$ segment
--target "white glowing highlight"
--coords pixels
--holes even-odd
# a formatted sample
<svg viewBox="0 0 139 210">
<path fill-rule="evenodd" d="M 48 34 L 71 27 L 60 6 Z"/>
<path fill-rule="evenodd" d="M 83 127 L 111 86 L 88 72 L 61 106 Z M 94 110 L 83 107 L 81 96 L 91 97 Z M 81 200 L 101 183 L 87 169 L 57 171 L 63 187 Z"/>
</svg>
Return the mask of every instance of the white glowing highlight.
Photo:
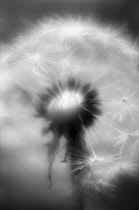
<svg viewBox="0 0 139 210">
<path fill-rule="evenodd" d="M 77 91 L 66 90 L 64 91 L 63 91 L 55 97 L 53 98 L 48 107 L 48 114 L 51 120 L 51 117 L 55 122 L 55 117 L 56 119 L 56 121 L 61 121 L 61 118 L 68 118 L 66 119 L 74 117 L 74 115 L 78 113 L 80 109 L 81 104 L 83 99 L 82 95 Z"/>
<path fill-rule="evenodd" d="M 81 44 L 86 44 L 85 39 L 90 33 L 91 32 L 90 30 L 91 28 L 87 25 L 89 24 L 85 24 L 80 21 L 80 18 L 79 18 L 76 20 L 75 20 L 72 18 L 70 18 L 70 19 L 64 22 L 65 21 L 61 21 L 60 25 L 59 23 L 58 25 L 59 29 L 58 27 L 58 34 L 60 39 L 62 40 L 70 43 L 70 40 L 72 44 L 76 44 L 74 43 L 79 42 Z"/>
<path fill-rule="evenodd" d="M 58 100 L 59 107 L 61 107 L 61 109 L 66 110 L 74 109 L 74 107 L 78 106 L 76 107 L 80 106 L 81 102 L 82 102 L 82 98 L 79 93 L 73 91 L 69 92 L 71 91 L 64 91 L 61 95 Z"/>
</svg>

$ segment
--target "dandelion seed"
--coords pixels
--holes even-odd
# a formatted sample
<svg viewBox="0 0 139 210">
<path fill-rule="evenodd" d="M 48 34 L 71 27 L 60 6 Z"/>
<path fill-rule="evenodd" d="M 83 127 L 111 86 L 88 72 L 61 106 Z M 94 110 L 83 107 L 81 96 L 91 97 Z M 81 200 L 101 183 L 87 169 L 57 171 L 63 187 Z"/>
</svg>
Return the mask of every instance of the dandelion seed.
<svg viewBox="0 0 139 210">
<path fill-rule="evenodd" d="M 64 41 L 68 43 L 70 43 L 74 45 L 77 41 L 79 44 L 86 45 L 86 41 L 85 41 L 87 36 L 90 34 L 91 30 L 91 29 L 88 25 L 83 23 L 83 21 L 82 23 L 79 17 L 77 20 L 76 20 L 71 17 L 69 20 L 69 17 L 67 21 L 63 21 L 63 20 L 57 24 L 58 30 L 57 29 L 59 38 L 62 41 Z"/>
</svg>

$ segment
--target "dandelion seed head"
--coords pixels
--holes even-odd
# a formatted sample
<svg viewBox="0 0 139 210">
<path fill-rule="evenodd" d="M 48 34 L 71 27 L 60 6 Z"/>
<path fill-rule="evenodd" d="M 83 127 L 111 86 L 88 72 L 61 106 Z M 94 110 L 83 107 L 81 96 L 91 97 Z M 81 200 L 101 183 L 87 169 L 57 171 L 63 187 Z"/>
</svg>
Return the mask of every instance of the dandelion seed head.
<svg viewBox="0 0 139 210">
<path fill-rule="evenodd" d="M 14 145 L 18 144 L 18 139 L 24 142 L 23 135 L 25 131 L 27 136 L 32 134 L 32 140 L 38 138 L 41 143 L 42 133 L 32 126 L 32 121 L 35 120 L 32 110 L 35 109 L 36 113 L 41 119 L 46 126 L 53 124 L 57 133 L 53 132 L 50 136 L 45 135 L 46 140 L 54 138 L 55 142 L 62 133 L 65 139 L 70 139 L 65 130 L 64 124 L 73 125 L 77 134 L 78 128 L 80 128 L 80 132 L 77 139 L 84 140 L 89 148 L 89 154 L 85 155 L 76 148 L 77 158 L 70 163 L 76 166 L 73 171 L 80 171 L 80 175 L 85 170 L 85 176 L 81 176 L 81 182 L 88 182 L 88 185 L 101 191 L 101 185 L 105 188 L 109 188 L 113 187 L 113 180 L 117 179 L 120 173 L 134 173 L 138 167 L 134 158 L 138 152 L 139 133 L 138 129 L 139 123 L 139 86 L 138 61 L 139 53 L 138 46 L 123 36 L 120 31 L 110 26 L 106 27 L 92 20 L 83 18 L 66 18 L 46 18 L 40 22 L 37 26 L 33 26 L 29 31 L 15 38 L 14 43 L 3 47 L 1 45 L 0 62 L 0 98 L 0 120 L 7 114 L 7 118 L 15 123 L 17 127 L 13 133 L 11 128 L 8 136 L 2 136 L 4 143 L 4 138 L 10 145 Z M 29 107 L 27 113 L 22 106 L 26 107 L 26 102 L 24 102 L 14 95 L 13 87 L 21 87 L 16 91 L 21 93 L 23 89 L 30 97 L 28 101 Z M 22 132 L 17 131 L 19 124 L 22 131 L 21 115 L 24 115 L 24 131 Z M 34 118 L 31 122 L 26 125 L 27 120 L 25 114 Z M 60 132 L 57 128 L 59 124 L 63 126 Z M 34 161 L 39 156 L 34 155 L 34 157 L 30 162 Z M 78 153 L 85 158 L 81 159 Z M 6 94 L 6 102 L 3 95 Z M 35 132 L 39 133 L 39 139 Z M 6 106 L 6 111 L 4 105 L 8 102 Z M 70 133 L 74 133 L 71 128 Z M 90 168 L 90 172 L 85 169 Z M 30 139 L 25 137 L 28 141 Z"/>
</svg>

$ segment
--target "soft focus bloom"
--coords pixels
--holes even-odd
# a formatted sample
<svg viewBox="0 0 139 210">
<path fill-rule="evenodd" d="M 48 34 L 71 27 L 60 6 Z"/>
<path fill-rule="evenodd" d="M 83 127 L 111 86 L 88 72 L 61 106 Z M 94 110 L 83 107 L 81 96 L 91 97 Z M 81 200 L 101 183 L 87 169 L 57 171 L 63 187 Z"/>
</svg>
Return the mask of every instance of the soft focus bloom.
<svg viewBox="0 0 139 210">
<path fill-rule="evenodd" d="M 69 78 L 73 78 L 85 85 L 89 83 L 92 89 L 97 90 L 101 104 L 100 108 L 102 113 L 101 116 L 93 113 L 96 119 L 94 124 L 88 128 L 85 128 L 85 139 L 90 155 L 85 162 L 77 159 L 77 164 L 80 168 L 89 167 L 90 171 L 84 176 L 82 181 L 83 185 L 87 183 L 91 187 L 100 190 L 102 186 L 107 188 L 115 185 L 115 181 L 121 172 L 133 174 L 136 174 L 138 170 L 138 158 L 139 126 L 139 76 L 138 65 L 139 53 L 138 46 L 129 39 L 123 35 L 116 29 L 112 27 L 102 25 L 90 19 L 85 19 L 73 17 L 66 18 L 44 19 L 34 27 L 19 36 L 10 44 L 1 46 L 0 57 L 0 114 L 1 134 L 0 147 L 2 151 L 10 152 L 17 149 L 19 157 L 16 161 L 17 165 L 23 163 L 23 167 L 27 170 L 31 170 L 32 177 L 34 173 L 41 174 L 42 178 L 36 175 L 36 180 L 42 183 L 48 177 L 45 176 L 47 164 L 47 159 L 43 145 L 51 141 L 53 133 L 50 133 L 43 137 L 41 132 L 43 128 L 51 123 L 50 120 L 38 119 L 34 117 L 36 114 L 36 107 L 39 102 L 41 94 L 45 94 L 48 89 L 57 84 L 66 82 Z M 67 166 L 63 165 L 59 162 L 54 167 L 58 170 Z M 20 166 L 14 166 L 15 170 L 13 174 L 19 173 L 21 177 Z M 63 155 L 62 145 L 59 149 L 59 154 Z M 55 178 L 57 182 L 62 183 L 61 178 Z M 61 172 L 54 172 L 55 173 L 61 177 Z M 23 159 L 22 152 L 26 154 Z M 17 159 L 14 155 L 12 159 Z M 45 195 L 45 189 L 42 194 Z"/>
</svg>

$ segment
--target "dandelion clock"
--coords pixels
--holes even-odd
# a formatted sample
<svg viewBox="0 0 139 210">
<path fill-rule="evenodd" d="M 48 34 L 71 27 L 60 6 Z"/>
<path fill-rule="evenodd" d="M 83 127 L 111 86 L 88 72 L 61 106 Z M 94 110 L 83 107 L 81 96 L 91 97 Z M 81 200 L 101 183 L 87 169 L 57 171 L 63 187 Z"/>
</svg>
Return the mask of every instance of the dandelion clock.
<svg viewBox="0 0 139 210">
<path fill-rule="evenodd" d="M 117 203 L 117 198 L 120 187 L 120 183 L 121 177 L 126 177 L 126 179 L 137 180 L 138 172 L 139 128 L 139 78 L 138 67 L 139 52 L 137 44 L 128 38 L 123 32 L 110 25 L 103 25 L 93 19 L 70 16 L 68 16 L 64 18 L 57 17 L 53 18 L 45 18 L 14 39 L 10 44 L 1 44 L 0 59 L 0 85 L 1 135 L 0 145 L 1 155 L 1 178 L 6 181 L 1 185 L 2 193 L 2 204 L 8 200 L 13 206 L 26 206 L 30 203 L 38 203 L 48 209 L 99 209 L 106 209 L 98 206 L 109 196 L 108 203 L 114 202 L 116 207 L 110 209 L 128 209 L 119 207 Z M 95 205 L 97 198 L 100 203 Z"/>
</svg>

